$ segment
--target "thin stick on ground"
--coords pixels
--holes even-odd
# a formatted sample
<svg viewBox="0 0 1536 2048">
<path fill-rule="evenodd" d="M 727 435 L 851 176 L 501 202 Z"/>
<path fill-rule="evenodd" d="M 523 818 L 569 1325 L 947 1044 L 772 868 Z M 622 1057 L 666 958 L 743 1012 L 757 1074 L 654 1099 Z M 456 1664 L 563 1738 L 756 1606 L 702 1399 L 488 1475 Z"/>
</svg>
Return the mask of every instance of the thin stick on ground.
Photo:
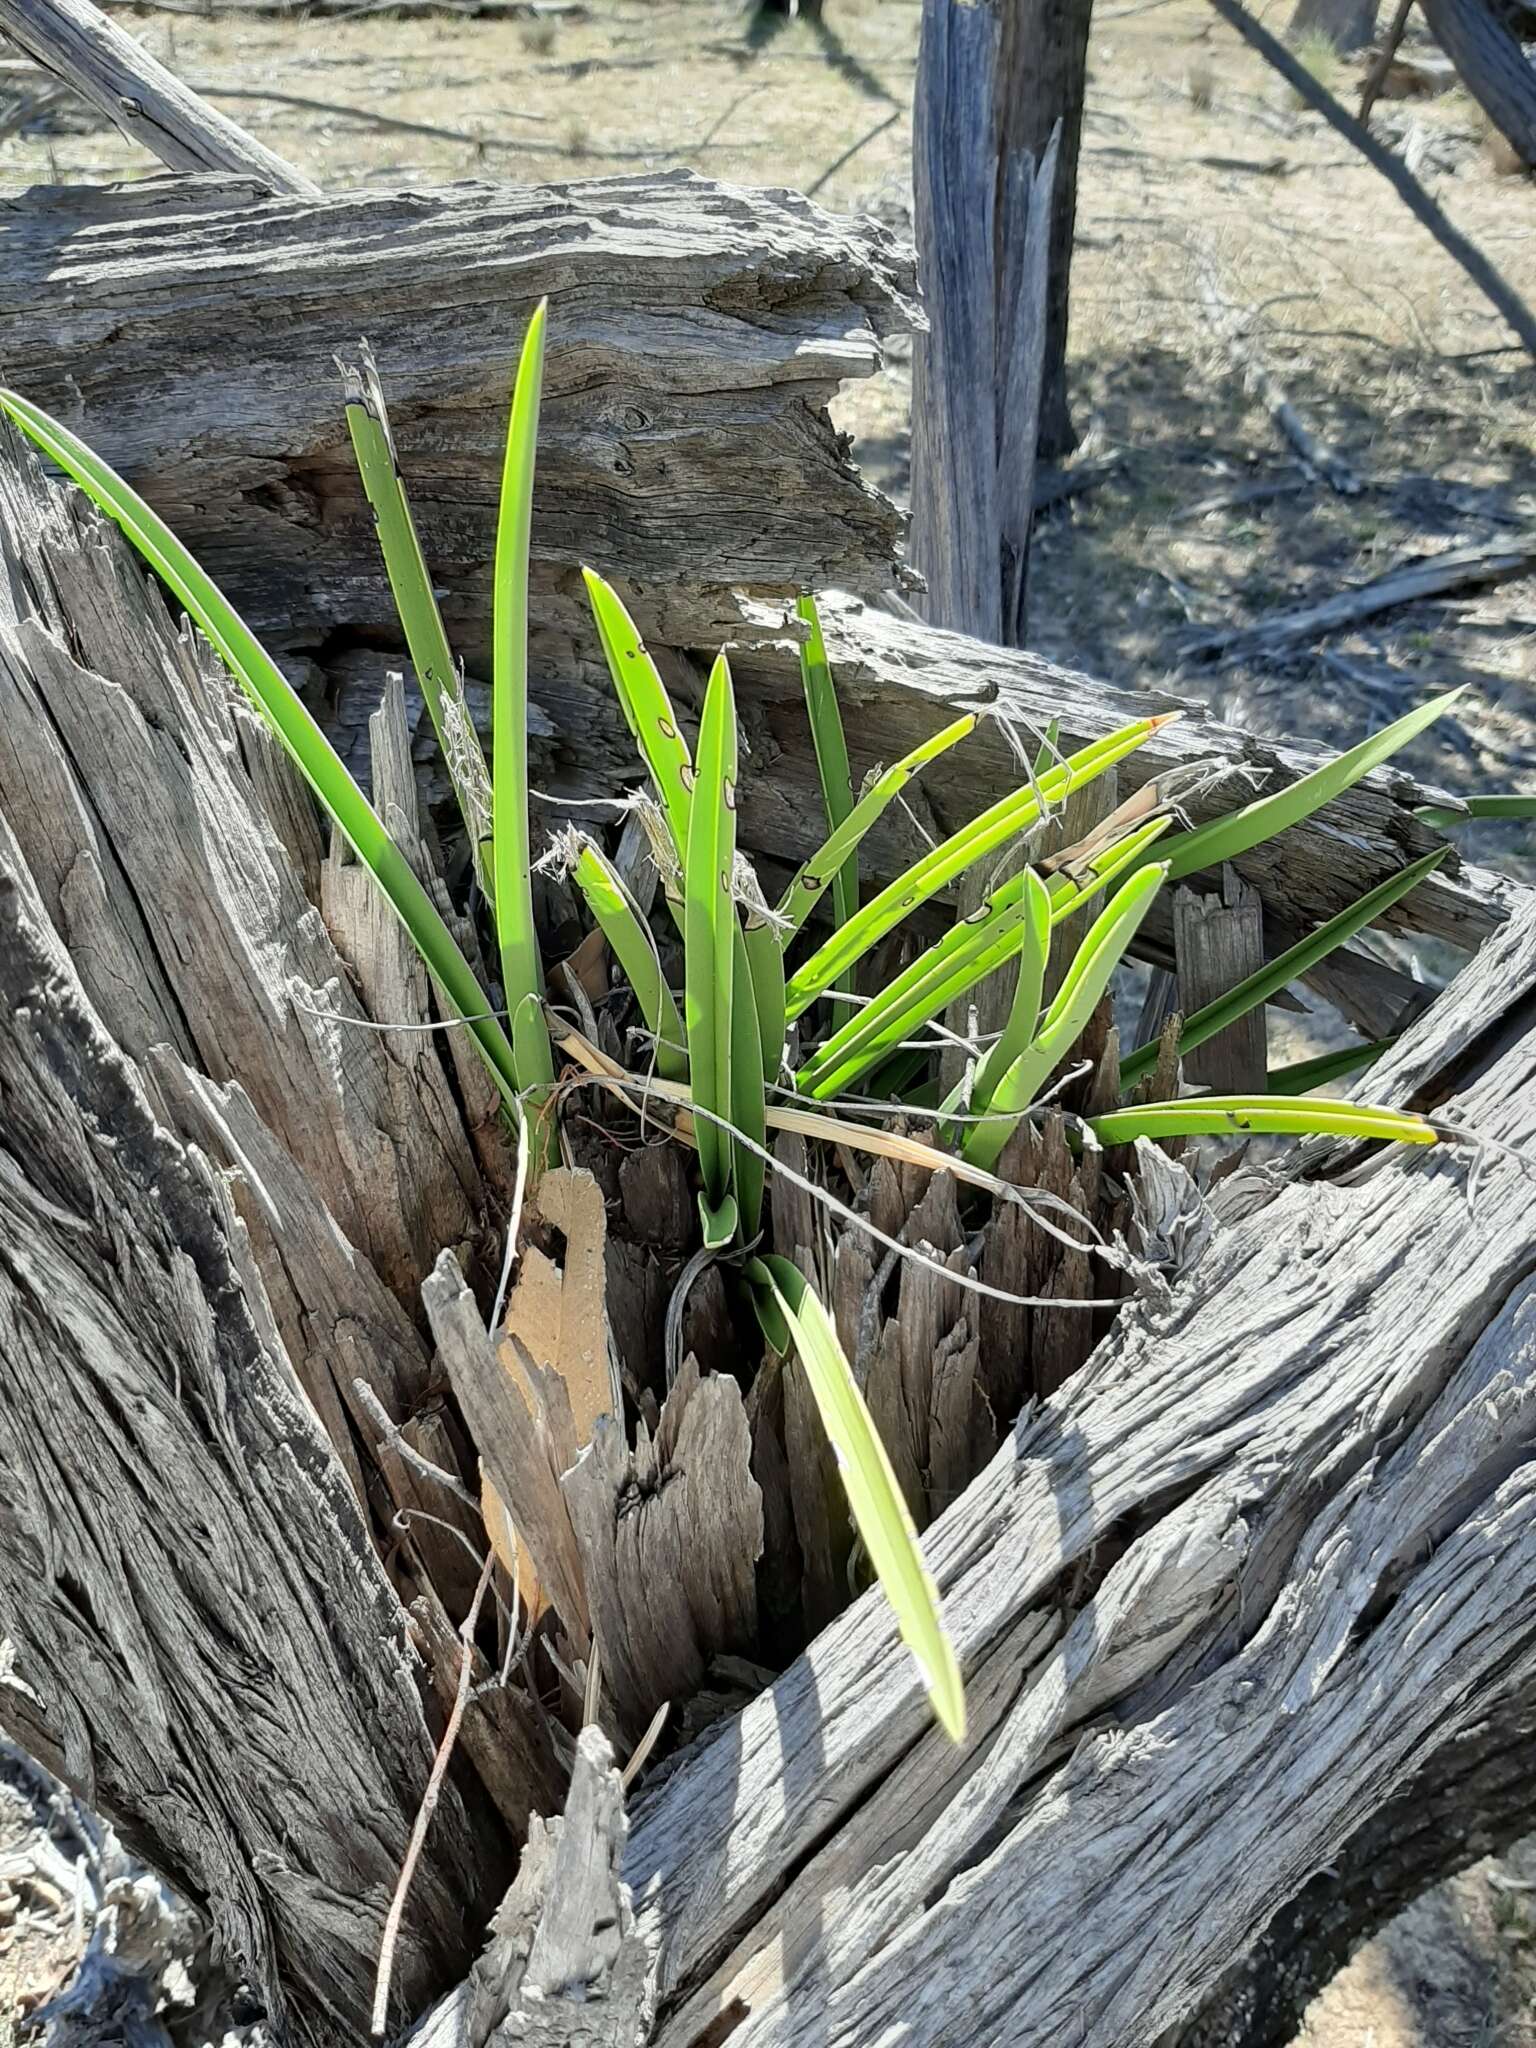
<svg viewBox="0 0 1536 2048">
<path fill-rule="evenodd" d="M 409 1890 L 470 1696 L 474 1651 L 474 1633 L 494 1565 L 494 1551 L 487 1550 L 472 1603 L 459 1632 L 463 1648 L 455 1700 L 417 1814 L 383 1932 L 370 2030 L 376 2038 L 385 2034 L 395 1948 Z"/>
</svg>

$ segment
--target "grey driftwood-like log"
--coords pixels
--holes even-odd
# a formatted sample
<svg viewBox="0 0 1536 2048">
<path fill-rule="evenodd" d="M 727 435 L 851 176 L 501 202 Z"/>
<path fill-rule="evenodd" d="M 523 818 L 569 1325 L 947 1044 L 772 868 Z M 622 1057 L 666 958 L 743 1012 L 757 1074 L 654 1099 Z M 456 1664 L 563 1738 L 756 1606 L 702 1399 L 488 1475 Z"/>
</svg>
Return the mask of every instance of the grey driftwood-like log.
<svg viewBox="0 0 1536 2048">
<path fill-rule="evenodd" d="M 822 608 L 829 655 L 845 710 L 855 782 L 874 760 L 891 761 L 963 709 L 982 715 L 975 733 L 925 771 L 922 786 L 933 831 L 949 832 L 1020 781 L 1019 747 L 1037 746 L 1053 718 L 1060 720 L 1062 746 L 1068 749 L 1134 719 L 1175 711 L 1181 714 L 1117 767 L 1119 795 L 1125 798 L 1149 779 L 1202 763 L 1227 771 L 1229 781 L 1189 800 L 1190 815 L 1199 820 L 1229 808 L 1248 790 L 1272 790 L 1322 764 L 1328 754 L 1305 741 L 1267 741 L 1216 720 L 1200 702 L 1160 692 L 1115 689 L 1040 658 L 925 627 L 857 602 L 828 601 Z M 1395 770 L 1369 777 L 1302 827 L 1237 859 L 1236 870 L 1294 925 L 1325 918 L 1398 869 L 1404 860 L 1441 842 L 1412 812 L 1428 800 L 1412 777 Z M 741 817 L 746 844 L 795 863 L 807 853 L 806 820 L 817 816 L 815 764 L 805 758 L 803 703 L 791 639 L 771 632 L 741 639 L 732 654 L 755 771 L 744 778 Z M 1437 871 L 1390 917 L 1390 925 L 1474 946 L 1501 923 L 1519 892 L 1497 875 L 1466 865 Z M 868 839 L 875 870 L 891 873 L 921 850 L 922 841 L 893 827 Z M 767 627 L 776 614 L 753 607 Z"/>
<path fill-rule="evenodd" d="M 1516 1708 L 1536 1678 L 1536 1618 L 1521 1587 L 1536 1585 L 1536 1304 L 1529 1164 L 1501 1148 L 1536 1144 L 1536 901 L 1531 901 L 1417 1032 L 1443 1052 L 1474 1025 L 1484 1056 L 1461 1057 L 1454 1112 L 1493 1139 L 1468 1227 L 1466 1158 L 1387 1152 L 1332 1185 L 1271 1181 L 1264 1206 L 1226 1229 L 1173 1297 L 1131 1309 L 1079 1375 L 1035 1413 L 930 1535 L 929 1554 L 967 1664 L 974 1728 L 961 1758 L 931 1729 L 893 1624 L 873 1599 L 840 1618 L 791 1671 L 636 1810 L 626 1870 L 671 2012 L 655 2034 L 669 2048 L 728 2038 L 740 2048 L 814 2041 L 852 2048 L 883 2040 L 954 2048 L 1077 2037 L 1095 2048 L 1137 2048 L 1193 2012 L 1276 1909 L 1343 1854 L 1397 1791 L 1456 1780 L 1461 1739 Z M 1530 1787 L 1505 1817 L 1529 1824 Z"/>
<path fill-rule="evenodd" d="M 1493 1727 L 1508 1757 L 1536 1669 L 1535 1414 L 1528 1286 L 1536 1245 L 1522 1152 L 1536 1145 L 1536 907 L 1515 888 L 1443 870 L 1403 907 L 1406 924 L 1485 949 L 1372 1078 L 1372 1094 L 1419 1097 L 1491 1138 L 1469 1213 L 1466 1154 L 1344 1156 L 1321 1183 L 1245 1172 L 1211 1195 L 1165 1162 L 1131 1231 L 1147 1291 L 1079 1372 L 1024 1412 L 979 1480 L 945 1504 L 977 1416 L 949 1397 L 964 1336 L 937 1323 L 922 1430 L 934 1476 L 930 1553 L 967 1671 L 972 1730 L 963 1754 L 939 1737 L 886 1607 L 864 1598 L 755 1702 L 708 1733 L 640 1798 L 620 1873 L 613 1785 L 593 1754 L 581 1884 L 544 1889 L 503 2039 L 768 2044 L 990 2048 L 1082 2030 L 1093 2048 L 1136 2048 L 1206 2009 L 1288 1899 L 1301 1916 L 1320 1869 L 1357 1883 L 1362 1849 L 1412 1794 L 1444 1804 L 1468 1738 Z M 483 1224 L 458 1162 L 484 1155 L 463 1097 L 439 1117 L 421 1043 L 370 1025 L 432 1021 L 397 957 L 325 859 L 284 765 L 173 627 L 125 550 L 8 444 L 0 452 L 0 794 L 16 918 L 0 925 L 1 1297 L 26 1342 L 0 1346 L 8 1400 L 0 1414 L 0 1632 L 14 1644 L 0 1715 L 97 1797 L 213 1915 L 222 1939 L 304 2044 L 356 2040 L 382 1918 L 456 1664 L 453 1622 L 423 1601 L 411 1535 L 381 1570 L 376 1547 L 424 1483 L 407 1427 L 432 1420 L 429 1354 L 410 1283 L 433 1271 L 488 1355 L 465 1272 Z M 958 821 L 1017 772 L 1007 737 L 1061 712 L 1094 733 L 1167 702 L 1098 690 L 1044 664 L 853 607 L 829 607 L 829 641 L 858 745 L 888 751 L 971 702 L 995 715 L 930 794 L 936 818 Z M 403 1922 L 400 2017 L 463 1969 L 524 1823 L 531 1833 L 552 1758 L 494 1740 L 517 1695 L 474 1702 Z M 1428 791 L 1381 776 L 1241 872 L 1263 897 L 1317 915 L 1434 841 L 1411 809 Z M 804 848 L 810 801 L 793 646 L 747 613 L 739 641 L 754 847 Z M 1317 761 L 1192 716 L 1158 731 L 1139 775 L 1215 759 L 1277 783 Z M 432 1140 L 395 1169 L 386 1221 L 346 1209 L 332 1138 L 377 1195 L 389 1119 L 410 1109 Z M 892 1220 L 944 1245 L 958 1228 L 939 1182 Z M 376 727 L 381 775 L 400 773 L 402 695 L 390 693 Z M 282 1531 L 292 1632 L 252 1592 L 274 1568 Z M 1450 1831 L 1413 1867 L 1437 1873 L 1467 1846 Z M 284 1202 L 305 1254 L 282 1272 Z M 1533 1771 L 1495 1823 L 1528 1813 Z M 432 2022 L 464 2040 L 463 1998 Z M 558 1997 L 584 1970 L 603 2000 Z"/>
<path fill-rule="evenodd" d="M 571 659 L 555 628 L 582 619 L 578 566 L 585 560 L 638 592 L 645 625 L 668 646 L 705 644 L 731 627 L 734 587 L 795 593 L 805 582 L 875 592 L 893 585 L 899 515 L 855 470 L 824 409 L 837 384 L 880 366 L 879 334 L 912 323 L 910 259 L 877 224 L 839 221 L 794 194 L 735 191 L 681 172 L 533 188 L 463 184 L 441 190 L 253 203 L 251 186 L 211 180 L 36 193 L 0 218 L 0 367 L 7 382 L 65 419 L 146 493 L 255 626 L 283 647 L 324 655 L 327 638 L 398 645 L 392 602 L 346 434 L 337 352 L 353 360 L 360 335 L 374 338 L 402 468 L 459 655 L 485 674 L 492 541 L 511 375 L 528 315 L 543 294 L 553 301 L 533 532 L 547 632 L 533 659 L 566 744 L 579 753 L 591 707 L 556 692 Z M 585 655 L 595 677 L 602 656 L 585 626 Z"/>
<path fill-rule="evenodd" d="M 0 0 L 0 32 L 98 108 L 106 117 L 175 172 L 217 172 L 248 176 L 271 193 L 318 198 L 318 188 L 294 167 L 196 94 L 89 0 Z"/>
<path fill-rule="evenodd" d="M 1536 898 L 1532 896 L 1440 1005 L 1407 1035 L 1373 1095 L 1433 1100 L 1491 1140 L 1468 1228 L 1468 1159 L 1398 1148 L 1339 1165 L 1332 1181 L 1258 1175 L 1218 1228 L 1188 1177 L 1161 1212 L 1161 1251 L 1184 1281 L 1133 1306 L 1075 1379 L 1020 1422 L 986 1472 L 932 1530 L 928 1549 L 967 1668 L 972 1727 L 961 1754 L 928 1725 L 920 1687 L 888 1612 L 871 1596 L 833 1624 L 790 1671 L 638 1803 L 623 1869 L 653 1973 L 632 2007 L 636 2038 L 675 2048 L 902 2042 L 905 2048 L 1006 2048 L 1071 2036 L 1095 2048 L 1276 2044 L 1349 1927 L 1372 1924 L 1384 1901 L 1362 1898 L 1373 1867 L 1389 1872 L 1383 1900 L 1513 1835 L 1536 1816 L 1531 1699 L 1536 1677 L 1536 1289 L 1529 1153 L 1536 1137 Z M 466 2040 L 461 1992 L 419 2031 L 421 2048 Z M 1232 1963 L 1267 1939 L 1251 1971 Z M 1482 1793 L 1471 1828 L 1459 1801 Z"/>
</svg>

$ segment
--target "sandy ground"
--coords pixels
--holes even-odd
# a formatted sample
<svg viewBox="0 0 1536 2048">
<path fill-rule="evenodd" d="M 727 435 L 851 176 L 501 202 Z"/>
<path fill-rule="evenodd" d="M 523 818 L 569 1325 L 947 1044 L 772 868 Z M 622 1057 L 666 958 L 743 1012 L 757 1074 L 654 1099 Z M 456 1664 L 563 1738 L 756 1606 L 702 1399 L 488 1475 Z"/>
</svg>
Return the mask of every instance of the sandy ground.
<svg viewBox="0 0 1536 2048">
<path fill-rule="evenodd" d="M 1032 639 L 1042 650 L 1119 680 L 1171 683 L 1260 728 L 1346 742 L 1452 681 L 1472 684 L 1462 711 L 1424 741 L 1415 764 L 1462 790 L 1536 787 L 1536 583 L 1529 579 L 1399 611 L 1282 661 L 1204 666 L 1189 653 L 1198 632 L 1364 581 L 1411 557 L 1513 533 L 1536 521 L 1531 368 L 1491 308 L 1369 169 L 1196 0 L 1101 4 L 1094 29 L 1073 286 L 1073 404 L 1085 454 L 1120 458 L 1111 476 L 1043 525 L 1032 566 Z M 737 0 L 591 0 L 584 15 L 542 21 L 206 16 L 187 8 L 121 17 L 188 80 L 328 187 L 495 177 L 535 181 L 686 162 L 718 178 L 810 190 L 827 206 L 909 218 L 910 120 L 919 0 L 828 0 L 827 21 L 755 29 Z M 1364 1951 L 1314 2008 L 1301 2040 L 1323 2048 L 1536 2048 L 1536 1849 L 1529 1847 L 1442 1887 Z M 1504 170 L 1470 101 L 1455 93 L 1385 106 L 1379 118 L 1458 225 L 1536 302 L 1536 188 Z M 46 91 L 24 65 L 0 67 L 0 197 L 35 183 L 143 174 L 145 162 L 116 132 Z M 1342 496 L 1303 474 L 1211 323 L 1204 290 L 1226 301 L 1309 425 L 1358 471 L 1364 488 Z M 910 353 L 898 343 L 886 378 L 846 395 L 841 413 L 873 475 L 899 496 L 906 488 Z M 20 1939 L 0 1891 L 0 2048 L 9 2000 L 41 1993 L 62 1967 L 57 1943 Z M 1507 825 L 1470 841 L 1479 856 L 1536 876 L 1536 835 Z M 1336 90 L 1355 84 L 1348 66 L 1326 66 Z M 1329 1037 L 1324 1017 L 1292 1050 Z"/>
</svg>

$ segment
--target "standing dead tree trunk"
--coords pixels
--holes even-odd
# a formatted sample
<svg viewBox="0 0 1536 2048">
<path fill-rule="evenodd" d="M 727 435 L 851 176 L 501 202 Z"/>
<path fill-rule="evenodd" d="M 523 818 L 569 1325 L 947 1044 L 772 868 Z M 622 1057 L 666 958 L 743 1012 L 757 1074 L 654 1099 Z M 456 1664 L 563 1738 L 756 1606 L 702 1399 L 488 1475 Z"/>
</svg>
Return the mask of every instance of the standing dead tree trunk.
<svg viewBox="0 0 1536 2048">
<path fill-rule="evenodd" d="M 1288 39 L 1294 44 L 1310 36 L 1324 36 L 1337 52 L 1344 54 L 1367 47 L 1374 37 L 1379 0 L 1297 0 L 1288 28 Z"/>
<path fill-rule="evenodd" d="M 914 350 L 912 561 L 927 583 L 925 611 L 934 623 L 1000 644 L 1021 645 L 1024 631 L 1027 563 L 1044 382 L 1050 357 L 1053 203 L 1062 137 L 1058 121 L 1038 152 L 1011 137 L 1019 125 L 1009 53 L 1020 48 L 1015 8 L 926 0 L 913 124 L 916 224 L 929 326 Z"/>
<path fill-rule="evenodd" d="M 748 2048 L 818 2039 L 858 2048 L 900 2020 L 917 2048 L 968 2048 L 1045 2037 L 1078 2005 L 1095 2048 L 1133 2048 L 1197 2010 L 1275 1910 L 1417 1782 L 1426 1795 L 1460 1764 L 1460 1736 L 1515 1712 L 1536 1669 L 1533 1362 L 1526 1333 L 1535 1226 L 1519 1161 L 1494 1151 L 1470 1222 L 1458 1160 L 1372 1158 L 1331 1185 L 1230 1181 L 1222 1199 L 1265 1206 L 1224 1226 L 1194 1277 L 1130 1313 L 1082 1374 L 1022 1421 L 986 1474 L 935 1527 L 931 1554 L 968 1672 L 973 1732 L 963 1755 L 928 1727 L 920 1687 L 884 1606 L 868 1598 L 638 1806 L 623 1865 L 633 1905 L 604 1888 L 621 1833 L 601 1759 L 585 1773 L 581 1913 L 530 1875 L 504 1919 L 511 2018 L 484 2038 L 695 2046 L 730 2011 Z M 3 1624 L 17 1651 L 6 1721 L 97 1798 L 214 1913 L 224 1938 L 305 2042 L 351 2039 L 388 1887 L 428 1758 L 427 1726 L 393 1647 L 403 1616 L 362 1537 L 362 1517 L 296 1392 L 325 1362 L 292 1355 L 273 1289 L 343 1284 L 285 1271 L 293 1231 L 265 1258 L 257 1123 L 229 1084 L 197 1083 L 194 1061 L 215 1057 L 195 991 L 220 932 L 185 950 L 162 919 L 183 896 L 129 801 L 151 764 L 168 790 L 186 788 L 201 718 L 230 765 L 203 815 L 229 843 L 213 915 L 236 933 L 267 913 L 279 845 L 307 858 L 271 764 L 196 679 L 139 578 L 78 508 L 58 527 L 28 505 L 78 502 L 23 476 L 4 505 L 8 617 L 0 643 L 10 761 L 0 807 L 16 825 L 0 938 L 5 1314 Z M 1442 1006 L 1404 1037 L 1372 1093 L 1437 1102 L 1514 1149 L 1536 1142 L 1536 908 L 1514 897 L 1514 914 Z M 406 2003 L 455 1965 L 505 1867 L 489 1805 L 449 1789 L 407 1919 Z M 885 620 L 859 661 L 831 625 L 857 701 L 898 702 L 930 728 L 942 714 L 946 655 L 974 691 L 1068 690 L 1047 666 Z M 225 1004 L 308 1031 L 319 935 L 265 927 L 266 990 Z M 1317 874 L 1411 824 L 1389 784 L 1366 784 L 1318 836 Z M 1171 1267 L 1210 1230 L 1195 1189 L 1170 1167 L 1169 1203 L 1136 1226 L 1143 1250 Z M 744 699 L 766 709 L 795 686 L 791 653 L 758 649 Z M 359 1355 L 395 1329 L 386 1310 L 346 1317 L 335 1294 L 329 1322 Z M 102 1025 L 101 1006 L 149 1039 L 154 1098 Z M 279 827 L 263 855 L 239 821 L 248 788 L 265 789 Z M 388 1043 L 361 1032 L 341 1065 L 354 1089 Z M 1171 1946 L 1145 1904 L 1149 1886 L 1200 1940 Z M 241 1177 L 214 1177 L 187 1138 L 217 1145 Z M 1461 1840 L 1447 1829 L 1419 1869 L 1455 1860 Z M 578 1956 L 604 2001 L 567 1995 Z M 177 1508 L 129 1486 L 150 1468 Z M 131 692 L 97 673 L 134 660 Z M 1476 899 L 1445 882 L 1439 915 Z"/>
<path fill-rule="evenodd" d="M 1470 93 L 1526 166 L 1536 166 L 1536 68 L 1513 24 L 1513 10 L 1507 10 L 1496 0 L 1422 0 L 1425 18 Z"/>
<path fill-rule="evenodd" d="M 1041 164 L 1054 138 L 1059 138 L 1054 180 L 1047 193 L 1039 196 L 1049 215 L 1038 441 L 1041 458 L 1059 462 L 1078 445 L 1069 403 L 1066 363 L 1080 145 L 1087 93 L 1087 55 L 1093 0 L 1006 0 L 996 102 L 1000 155 L 1004 163 L 1022 151 Z M 999 215 L 1000 249 L 1011 246 L 1026 226 L 1006 199 Z"/>
</svg>

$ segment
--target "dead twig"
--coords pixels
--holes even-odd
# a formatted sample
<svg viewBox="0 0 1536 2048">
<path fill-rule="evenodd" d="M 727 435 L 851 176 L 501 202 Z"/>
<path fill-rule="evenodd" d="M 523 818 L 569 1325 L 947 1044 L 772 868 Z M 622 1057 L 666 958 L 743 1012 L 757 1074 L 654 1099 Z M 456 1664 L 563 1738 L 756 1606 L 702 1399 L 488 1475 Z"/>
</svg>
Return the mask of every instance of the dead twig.
<svg viewBox="0 0 1536 2048">
<path fill-rule="evenodd" d="M 1414 0 L 1398 0 L 1398 5 L 1382 46 L 1373 59 L 1362 87 L 1358 115 L 1361 124 L 1368 124 L 1372 110 L 1388 75 L 1405 31 Z"/>
<path fill-rule="evenodd" d="M 832 178 L 869 144 L 883 134 L 901 118 L 906 109 L 899 106 L 847 148 L 822 171 L 811 185 L 806 188 L 806 197 L 815 198 Z"/>
<path fill-rule="evenodd" d="M 494 1550 L 486 1551 L 473 1601 L 459 1632 L 463 1650 L 455 1700 L 419 1808 L 383 1931 L 371 2024 L 372 2035 L 379 2037 L 385 2033 L 395 1947 L 408 1893 L 470 1696 L 474 1651 L 473 1636 L 494 1565 Z"/>
<path fill-rule="evenodd" d="M 1357 495 L 1363 487 L 1361 478 L 1344 457 L 1310 431 L 1279 382 L 1258 355 L 1251 333 L 1253 315 L 1244 316 L 1222 293 L 1209 259 L 1197 256 L 1198 286 L 1203 302 L 1230 358 L 1241 374 L 1245 388 L 1260 400 L 1281 435 L 1295 450 L 1306 472 L 1341 495 Z"/>
<path fill-rule="evenodd" d="M 1485 587 L 1528 574 L 1536 567 L 1536 534 L 1526 534 L 1516 539 L 1449 550 L 1439 555 L 1402 566 L 1356 589 L 1348 590 L 1275 614 L 1252 625 L 1228 628 L 1202 635 L 1187 650 L 1194 657 L 1270 652 L 1311 641 L 1392 608 L 1470 588 Z"/>
<path fill-rule="evenodd" d="M 316 199 L 320 191 L 307 177 L 202 99 L 89 0 L 0 0 L 0 30 L 39 64 L 65 82 L 131 138 L 177 172 L 221 171 L 255 176 L 271 190 Z"/>
</svg>

